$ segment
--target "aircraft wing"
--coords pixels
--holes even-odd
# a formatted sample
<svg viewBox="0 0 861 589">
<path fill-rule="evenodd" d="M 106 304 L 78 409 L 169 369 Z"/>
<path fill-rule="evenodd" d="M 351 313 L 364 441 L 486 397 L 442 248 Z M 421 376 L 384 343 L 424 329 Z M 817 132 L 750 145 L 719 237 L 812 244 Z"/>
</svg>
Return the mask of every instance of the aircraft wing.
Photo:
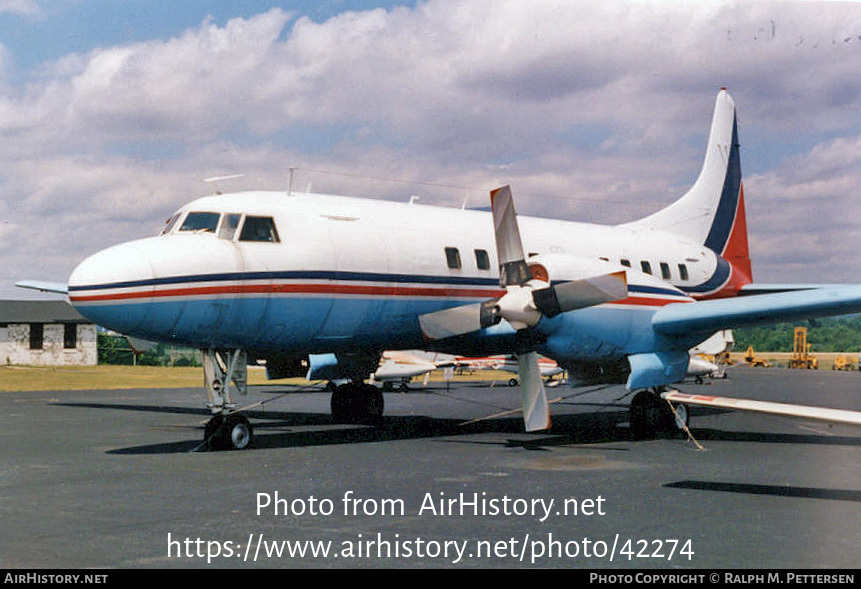
<svg viewBox="0 0 861 589">
<path fill-rule="evenodd" d="M 807 290 L 703 301 L 691 304 L 676 303 L 665 306 L 654 315 L 652 322 L 655 331 L 663 335 L 678 336 L 701 333 L 711 333 L 720 330 L 761 323 L 771 323 L 804 319 L 812 317 L 840 315 L 861 312 L 861 285 L 831 285 Z"/>
<path fill-rule="evenodd" d="M 24 280 L 16 283 L 15 286 L 22 288 L 31 289 L 45 292 L 49 292 L 68 295 L 68 285 L 64 283 L 48 282 L 32 280 Z"/>
</svg>

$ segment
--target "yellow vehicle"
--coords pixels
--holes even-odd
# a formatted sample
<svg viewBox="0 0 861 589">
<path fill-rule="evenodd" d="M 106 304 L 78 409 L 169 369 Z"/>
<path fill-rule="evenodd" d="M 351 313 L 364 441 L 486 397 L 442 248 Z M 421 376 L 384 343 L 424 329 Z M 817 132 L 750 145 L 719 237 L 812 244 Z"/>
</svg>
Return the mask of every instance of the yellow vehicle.
<svg viewBox="0 0 861 589">
<path fill-rule="evenodd" d="M 818 369 L 818 359 L 810 353 L 812 345 L 807 342 L 807 328 L 800 326 L 795 328 L 794 337 L 794 347 L 793 354 L 789 362 L 789 368 L 812 369 Z"/>
<path fill-rule="evenodd" d="M 750 366 L 755 367 L 762 367 L 767 368 L 772 365 L 764 359 L 756 358 L 755 355 L 753 346 L 749 346 L 745 354 L 744 359 L 746 363 Z"/>
<path fill-rule="evenodd" d="M 837 370 L 852 371 L 856 369 L 856 367 L 854 359 L 848 356 L 844 355 L 840 355 L 835 358 L 834 363 L 832 366 L 832 370 Z"/>
</svg>

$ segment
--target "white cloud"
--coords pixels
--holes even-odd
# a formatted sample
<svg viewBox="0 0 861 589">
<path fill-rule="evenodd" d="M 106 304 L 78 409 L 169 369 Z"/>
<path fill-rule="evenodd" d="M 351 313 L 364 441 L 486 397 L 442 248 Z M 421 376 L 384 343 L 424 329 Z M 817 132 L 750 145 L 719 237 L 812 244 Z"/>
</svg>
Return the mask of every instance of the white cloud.
<svg viewBox="0 0 861 589">
<path fill-rule="evenodd" d="M 8 261 L 6 274 L 20 273 L 35 256 L 53 260 L 41 269 L 67 275 L 74 259 L 123 238 L 153 233 L 164 216 L 185 201 L 207 190 L 199 178 L 243 171 L 266 186 L 284 187 L 289 165 L 409 179 L 474 189 L 415 186 L 301 171 L 301 185 L 312 179 L 316 190 L 402 198 L 421 193 L 425 202 L 483 204 L 484 190 L 501 182 L 512 182 L 526 212 L 619 223 L 649 213 L 680 195 L 699 169 L 715 94 L 720 86 L 728 86 L 738 105 L 743 156 L 746 136 L 773 147 L 779 163 L 784 149 L 799 156 L 747 179 L 749 226 L 763 273 L 771 277 L 787 259 L 809 259 L 811 249 L 796 236 L 815 241 L 830 233 L 843 253 L 854 234 L 842 198 L 861 182 L 857 153 L 861 31 L 853 7 L 837 4 L 714 2 L 695 5 L 672 3 L 447 2 L 430 0 L 415 7 L 343 13 L 321 23 L 277 9 L 219 26 L 209 19 L 173 38 L 98 49 L 64 57 L 31 73 L 26 84 L 4 87 L 0 99 L 0 210 L 14 217 L 19 246 Z M 839 264 L 822 256 L 806 273 L 838 273 Z M 819 217 L 810 219 L 809 202 L 819 202 Z M 0 45 L 0 73 L 7 61 Z"/>
<path fill-rule="evenodd" d="M 5 13 L 9 13 L 24 16 L 40 16 L 45 13 L 37 0 L 0 0 L 0 14 Z"/>
</svg>

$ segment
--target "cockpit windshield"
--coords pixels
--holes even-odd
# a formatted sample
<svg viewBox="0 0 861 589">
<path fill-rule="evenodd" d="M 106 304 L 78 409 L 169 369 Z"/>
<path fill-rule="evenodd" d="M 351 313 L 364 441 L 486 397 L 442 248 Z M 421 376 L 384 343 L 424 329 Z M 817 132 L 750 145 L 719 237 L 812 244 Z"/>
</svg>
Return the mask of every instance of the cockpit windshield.
<svg viewBox="0 0 861 589">
<path fill-rule="evenodd" d="M 239 242 L 257 242 L 280 243 L 279 235 L 273 217 L 246 215 L 239 213 L 225 213 L 197 211 L 185 213 L 176 213 L 168 222 L 161 235 L 174 232 L 197 233 L 217 233 L 218 237 L 227 241 L 233 241 L 238 237 Z"/>
<path fill-rule="evenodd" d="M 181 232 L 215 232 L 220 217 L 220 213 L 210 212 L 189 212 L 179 230 Z"/>
</svg>

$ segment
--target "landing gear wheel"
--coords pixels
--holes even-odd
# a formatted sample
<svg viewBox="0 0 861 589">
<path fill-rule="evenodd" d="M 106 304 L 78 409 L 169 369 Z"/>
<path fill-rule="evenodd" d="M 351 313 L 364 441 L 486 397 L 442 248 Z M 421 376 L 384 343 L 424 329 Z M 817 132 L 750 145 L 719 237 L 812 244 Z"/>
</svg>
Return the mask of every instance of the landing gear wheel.
<svg viewBox="0 0 861 589">
<path fill-rule="evenodd" d="M 204 439 L 210 450 L 241 450 L 250 446 L 253 440 L 253 430 L 249 421 L 244 415 L 235 413 L 226 415 L 221 414 L 213 416 L 205 426 Z"/>
<path fill-rule="evenodd" d="M 372 424 L 376 423 L 381 419 L 384 409 L 384 398 L 381 390 L 371 384 L 345 384 L 338 387 L 331 397 L 331 409 L 333 421 L 337 423 L 359 423 Z"/>
<path fill-rule="evenodd" d="M 332 394 L 330 405 L 332 418 L 335 423 L 350 423 L 353 412 L 353 396 L 354 398 L 353 386 L 349 384 L 344 384 L 338 386 Z"/>
<path fill-rule="evenodd" d="M 361 409 L 359 418 L 361 422 L 377 424 L 381 419 L 384 411 L 384 398 L 381 390 L 372 385 L 363 385 L 360 390 L 361 398 Z"/>
<path fill-rule="evenodd" d="M 662 435 L 672 435 L 683 428 L 665 401 L 655 391 L 640 391 L 633 397 L 629 411 L 629 424 L 632 438 L 636 440 L 652 439 Z M 683 405 L 677 405 L 676 411 L 682 423 L 687 426 L 688 416 L 687 407 Z"/>
</svg>

